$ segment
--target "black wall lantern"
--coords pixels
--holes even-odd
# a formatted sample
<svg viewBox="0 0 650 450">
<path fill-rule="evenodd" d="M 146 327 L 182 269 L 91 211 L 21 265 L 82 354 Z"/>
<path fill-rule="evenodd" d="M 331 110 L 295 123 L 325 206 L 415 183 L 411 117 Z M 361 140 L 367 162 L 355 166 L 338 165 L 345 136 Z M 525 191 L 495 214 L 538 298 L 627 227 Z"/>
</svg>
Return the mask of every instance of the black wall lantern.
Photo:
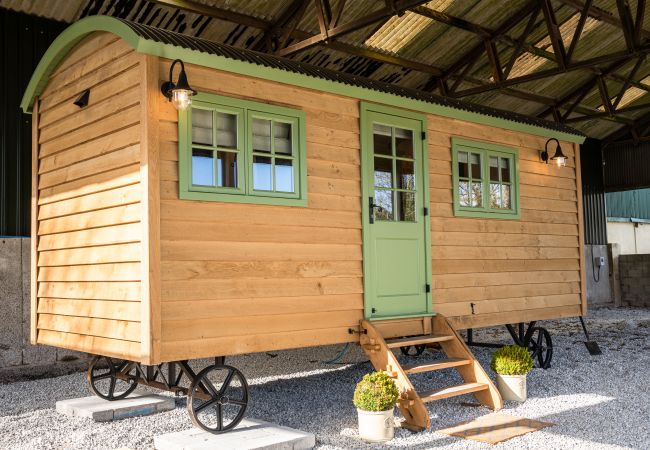
<svg viewBox="0 0 650 450">
<path fill-rule="evenodd" d="M 177 110 L 186 110 L 191 105 L 192 101 L 191 97 L 198 93 L 189 86 L 183 63 L 180 59 L 176 59 L 171 64 L 169 72 L 169 81 L 162 84 L 161 89 L 163 95 L 171 101 Z M 180 63 L 181 69 L 176 83 L 172 82 L 173 70 L 177 63 Z"/>
<path fill-rule="evenodd" d="M 558 140 L 554 138 L 552 138 L 547 141 L 545 146 L 545 150 L 540 153 L 540 157 L 543 162 L 549 163 L 549 159 L 554 162 L 558 167 L 562 167 L 566 166 L 566 162 L 567 158 L 563 153 L 560 144 Z M 548 144 L 553 141 L 557 144 L 555 152 L 553 156 L 549 158 Z"/>
</svg>

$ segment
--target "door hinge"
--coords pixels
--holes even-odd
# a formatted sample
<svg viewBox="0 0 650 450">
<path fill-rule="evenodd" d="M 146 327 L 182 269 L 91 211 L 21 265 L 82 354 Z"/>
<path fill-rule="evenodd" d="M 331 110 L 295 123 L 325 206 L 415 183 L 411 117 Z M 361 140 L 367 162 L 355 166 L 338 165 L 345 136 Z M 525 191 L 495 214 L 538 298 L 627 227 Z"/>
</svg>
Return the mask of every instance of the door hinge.
<svg viewBox="0 0 650 450">
<path fill-rule="evenodd" d="M 371 308 L 371 313 L 375 314 L 377 312 L 376 308 L 372 307 L 374 308 Z"/>
<path fill-rule="evenodd" d="M 425 286 L 425 291 L 426 293 L 430 293 L 431 291 L 431 285 L 427 283 Z"/>
<path fill-rule="evenodd" d="M 421 134 L 421 138 L 422 140 L 426 140 L 427 137 L 426 132 L 427 131 L 422 131 Z"/>
<path fill-rule="evenodd" d="M 423 212 L 424 216 L 428 216 L 429 214 L 429 209 L 428 207 L 424 207 L 423 210 Z"/>
</svg>

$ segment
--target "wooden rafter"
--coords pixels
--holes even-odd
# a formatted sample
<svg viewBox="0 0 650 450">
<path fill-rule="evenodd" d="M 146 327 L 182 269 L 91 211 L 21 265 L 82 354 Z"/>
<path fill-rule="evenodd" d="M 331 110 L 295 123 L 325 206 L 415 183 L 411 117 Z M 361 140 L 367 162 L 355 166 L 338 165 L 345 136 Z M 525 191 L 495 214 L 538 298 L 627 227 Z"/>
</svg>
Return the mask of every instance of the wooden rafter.
<svg viewBox="0 0 650 450">
<path fill-rule="evenodd" d="M 568 50 L 566 58 L 567 58 L 567 62 L 571 62 L 573 55 L 578 43 L 585 25 L 587 19 L 589 15 L 588 13 L 591 7 L 593 0 L 586 0 L 585 4 L 581 12 L 581 14 Z"/>
<path fill-rule="evenodd" d="M 613 109 L 616 110 L 624 95 L 627 90 L 630 86 L 630 82 L 635 78 L 636 74 L 641 66 L 645 60 L 645 56 L 641 56 L 637 61 L 631 70 L 629 74 L 619 92 L 613 105 Z"/>
<path fill-rule="evenodd" d="M 589 16 L 619 28 L 623 30 L 623 25 L 618 18 L 610 13 L 592 5 L 588 9 L 588 14 Z M 560 3 L 573 8 L 579 11 L 583 10 L 586 4 L 579 0 L 558 0 Z M 638 32 L 640 37 L 646 38 L 650 38 L 650 32 L 641 27 Z"/>
<path fill-rule="evenodd" d="M 597 76 L 597 83 L 598 87 L 604 107 L 606 112 L 611 116 L 613 115 L 614 109 L 610 99 L 610 97 L 607 86 L 602 76 Z"/>
<path fill-rule="evenodd" d="M 510 59 L 504 71 L 504 78 L 508 77 L 510 73 L 526 42 L 526 40 L 532 31 L 537 21 L 537 17 L 538 17 L 541 10 L 541 5 L 533 11 L 530 16 L 526 26 L 516 43 L 516 44 Z"/>
<path fill-rule="evenodd" d="M 636 19 L 634 26 L 634 41 L 636 45 L 639 45 L 641 41 L 641 32 L 643 28 L 643 25 L 645 17 L 645 12 L 646 0 L 637 0 L 637 4 Z"/>
<path fill-rule="evenodd" d="M 560 31 L 558 22 L 550 0 L 542 0 L 542 10 L 548 31 L 548 35 L 556 56 L 558 66 L 562 71 L 567 67 L 566 54 Z"/>
<path fill-rule="evenodd" d="M 617 0 L 616 2 L 619 15 L 623 30 L 623 32 L 628 49 L 632 50 L 636 47 L 635 36 L 636 35 L 635 28 L 635 24 L 632 18 L 632 15 L 628 0 Z"/>
</svg>

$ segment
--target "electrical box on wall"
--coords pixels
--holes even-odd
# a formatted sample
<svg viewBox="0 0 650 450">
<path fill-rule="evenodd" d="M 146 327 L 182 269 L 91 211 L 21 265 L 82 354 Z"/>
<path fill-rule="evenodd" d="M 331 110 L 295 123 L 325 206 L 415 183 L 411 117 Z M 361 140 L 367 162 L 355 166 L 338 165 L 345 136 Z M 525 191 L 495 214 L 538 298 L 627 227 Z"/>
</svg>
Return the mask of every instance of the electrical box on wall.
<svg viewBox="0 0 650 450">
<path fill-rule="evenodd" d="M 602 256 L 596 256 L 598 257 L 594 257 L 594 266 L 597 267 L 601 267 L 605 265 L 605 258 Z"/>
</svg>

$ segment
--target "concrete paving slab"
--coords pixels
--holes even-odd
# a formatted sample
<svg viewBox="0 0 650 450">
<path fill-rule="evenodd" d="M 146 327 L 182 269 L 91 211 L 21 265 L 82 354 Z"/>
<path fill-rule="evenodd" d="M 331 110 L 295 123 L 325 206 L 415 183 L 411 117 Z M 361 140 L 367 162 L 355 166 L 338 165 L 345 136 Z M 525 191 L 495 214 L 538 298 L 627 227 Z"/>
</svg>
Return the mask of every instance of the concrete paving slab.
<svg viewBox="0 0 650 450">
<path fill-rule="evenodd" d="M 95 396 L 57 401 L 56 404 L 56 410 L 60 413 L 70 416 L 83 417 L 91 418 L 96 421 L 101 422 L 151 414 L 175 409 L 175 401 L 173 397 L 157 395 L 148 395 L 132 394 L 124 400 L 108 401 Z"/>
<path fill-rule="evenodd" d="M 312 449 L 315 445 L 315 435 L 290 428 L 255 419 L 247 419 L 242 421 L 234 430 L 221 434 L 212 434 L 196 428 L 185 430 L 180 432 L 170 433 L 154 437 L 154 445 L 157 450 L 279 450 L 301 450 Z"/>
</svg>

